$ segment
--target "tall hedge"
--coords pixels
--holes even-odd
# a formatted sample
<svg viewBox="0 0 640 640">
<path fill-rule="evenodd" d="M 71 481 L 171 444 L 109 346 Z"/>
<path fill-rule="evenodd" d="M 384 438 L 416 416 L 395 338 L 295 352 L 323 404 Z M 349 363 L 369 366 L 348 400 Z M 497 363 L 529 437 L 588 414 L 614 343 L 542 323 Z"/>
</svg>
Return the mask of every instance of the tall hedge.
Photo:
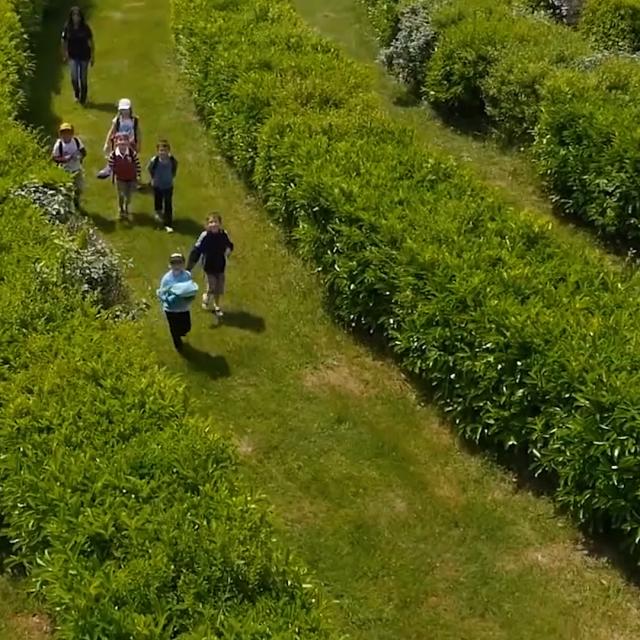
<svg viewBox="0 0 640 640">
<path fill-rule="evenodd" d="M 64 226 L 45 223 L 61 213 L 42 211 L 51 190 L 32 184 L 60 182 L 60 175 L 38 147 L 36 140 L 12 119 L 21 63 L 28 61 L 21 22 L 34 24 L 40 16 L 23 4 L 20 21 L 6 0 L 0 0 L 2 31 L 13 39 L 1 39 L 0 73 L 4 74 L 0 104 L 0 242 L 3 259 L 0 296 L 0 534 L 11 546 L 8 564 L 26 571 L 34 592 L 53 615 L 59 639 L 104 638 L 111 640 L 200 640 L 204 638 L 301 640 L 332 637 L 321 621 L 322 603 L 303 573 L 275 541 L 264 501 L 240 482 L 233 452 L 212 426 L 189 417 L 182 381 L 155 365 L 136 322 L 114 322 L 67 274 L 68 240 Z"/>
<path fill-rule="evenodd" d="M 495 446 L 527 452 L 534 468 L 557 479 L 556 499 L 584 524 L 621 531 L 630 547 L 636 547 L 640 530 L 640 463 L 637 423 L 640 411 L 640 332 L 635 301 L 640 294 L 640 278 L 593 255 L 582 255 L 572 242 L 559 239 L 547 226 L 508 206 L 448 158 L 425 150 L 413 135 L 371 106 L 372 89 L 358 67 L 303 24 L 286 0 L 173 0 L 173 23 L 178 52 L 202 116 L 230 159 L 240 163 L 270 212 L 296 240 L 301 253 L 319 267 L 338 320 L 383 335 L 404 366 L 433 388 L 434 396 L 464 436 Z"/>
</svg>

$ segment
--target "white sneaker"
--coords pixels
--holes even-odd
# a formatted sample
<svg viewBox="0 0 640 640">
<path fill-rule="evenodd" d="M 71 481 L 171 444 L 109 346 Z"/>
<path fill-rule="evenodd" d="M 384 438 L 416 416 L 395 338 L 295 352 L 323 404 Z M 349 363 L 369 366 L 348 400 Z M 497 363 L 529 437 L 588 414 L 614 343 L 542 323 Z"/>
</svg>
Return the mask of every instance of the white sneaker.
<svg viewBox="0 0 640 640">
<path fill-rule="evenodd" d="M 214 307 L 214 312 L 216 316 L 221 317 L 224 315 L 224 314 L 221 308 L 217 306 Z"/>
<path fill-rule="evenodd" d="M 169 226 L 165 226 L 165 231 L 168 233 L 173 233 L 173 228 Z"/>
</svg>

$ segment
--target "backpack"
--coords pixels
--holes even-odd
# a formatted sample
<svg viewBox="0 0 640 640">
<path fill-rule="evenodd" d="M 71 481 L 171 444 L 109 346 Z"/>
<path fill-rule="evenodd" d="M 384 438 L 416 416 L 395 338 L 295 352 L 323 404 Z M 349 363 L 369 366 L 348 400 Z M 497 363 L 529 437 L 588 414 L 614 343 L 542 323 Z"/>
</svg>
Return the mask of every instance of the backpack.
<svg viewBox="0 0 640 640">
<path fill-rule="evenodd" d="M 63 154 L 63 140 L 59 139 L 56 146 L 56 153 L 57 157 L 61 157 Z M 76 145 L 76 151 L 80 151 L 81 149 L 79 138 L 75 137 L 73 139 Z"/>
<path fill-rule="evenodd" d="M 152 159 L 150 167 L 151 174 L 154 175 L 159 162 L 159 156 L 155 155 Z M 175 176 L 177 167 L 177 162 L 174 156 L 170 155 L 170 160 L 172 172 Z"/>
<path fill-rule="evenodd" d="M 134 141 L 137 142 L 138 138 L 138 117 L 132 114 L 131 117 L 133 121 L 134 137 Z M 115 133 L 117 134 L 120 128 L 120 116 L 117 114 L 115 124 Z"/>
</svg>

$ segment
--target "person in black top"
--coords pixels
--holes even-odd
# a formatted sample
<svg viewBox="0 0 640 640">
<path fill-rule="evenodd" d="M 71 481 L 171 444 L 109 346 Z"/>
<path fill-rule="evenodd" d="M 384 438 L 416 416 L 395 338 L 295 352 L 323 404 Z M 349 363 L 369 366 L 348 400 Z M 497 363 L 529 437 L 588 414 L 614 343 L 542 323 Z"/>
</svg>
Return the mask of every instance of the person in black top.
<svg viewBox="0 0 640 640">
<path fill-rule="evenodd" d="M 225 291 L 225 276 L 226 260 L 233 250 L 234 246 L 227 233 L 222 226 L 222 218 L 216 212 L 207 218 L 206 230 L 202 232 L 196 241 L 190 253 L 187 265 L 187 270 L 191 270 L 202 256 L 203 260 L 203 267 L 207 280 L 207 290 L 203 297 L 202 305 L 203 309 L 208 310 L 211 297 L 213 297 L 214 305 L 213 311 L 219 319 L 224 315 L 221 306 L 221 298 Z"/>
<path fill-rule="evenodd" d="M 84 105 L 87 99 L 88 87 L 88 67 L 94 65 L 94 48 L 92 31 L 86 22 L 83 12 L 76 6 L 71 8 L 68 19 L 62 32 L 62 50 L 64 63 L 69 63 L 71 79 L 76 101 Z"/>
</svg>

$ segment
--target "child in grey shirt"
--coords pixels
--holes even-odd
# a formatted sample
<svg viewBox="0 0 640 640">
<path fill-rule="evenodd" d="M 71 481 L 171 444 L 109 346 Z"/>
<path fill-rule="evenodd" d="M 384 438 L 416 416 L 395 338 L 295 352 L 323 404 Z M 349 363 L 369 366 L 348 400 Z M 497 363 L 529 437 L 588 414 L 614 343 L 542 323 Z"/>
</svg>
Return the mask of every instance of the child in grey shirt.
<svg viewBox="0 0 640 640">
<path fill-rule="evenodd" d="M 177 171 L 178 162 L 172 154 L 170 145 L 167 140 L 160 140 L 157 145 L 157 153 L 150 161 L 148 165 L 148 170 L 151 177 L 151 183 L 154 193 L 154 204 L 157 221 L 164 225 L 166 231 L 170 233 L 173 231 L 173 193 L 174 181 Z"/>
</svg>

